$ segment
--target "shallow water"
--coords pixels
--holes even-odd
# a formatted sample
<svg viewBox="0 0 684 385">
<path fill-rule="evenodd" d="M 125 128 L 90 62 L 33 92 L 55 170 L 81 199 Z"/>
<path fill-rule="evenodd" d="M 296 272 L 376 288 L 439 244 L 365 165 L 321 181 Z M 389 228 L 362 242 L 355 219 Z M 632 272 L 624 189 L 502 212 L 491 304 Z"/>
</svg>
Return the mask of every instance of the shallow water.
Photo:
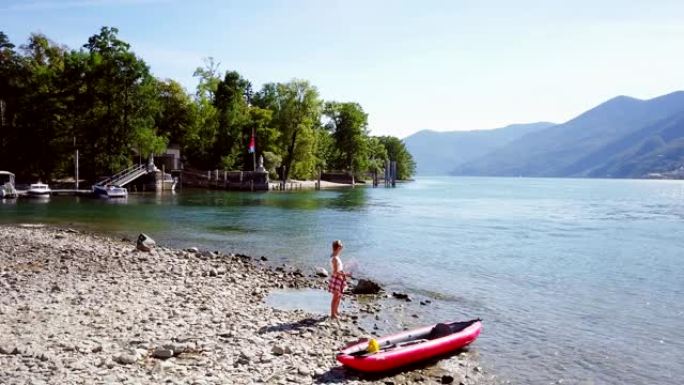
<svg viewBox="0 0 684 385">
<path fill-rule="evenodd" d="M 427 307 L 419 322 L 430 323 L 449 319 L 484 318 L 485 331 L 474 345 L 487 365 L 514 383 L 546 384 L 563 379 L 565 384 L 674 384 L 684 377 L 684 280 L 684 181 L 669 181 L 496 178 L 443 178 L 422 178 L 394 189 L 370 188 L 284 193 L 235 193 L 185 190 L 175 195 L 133 195 L 123 202 L 64 197 L 51 198 L 49 202 L 16 201 L 0 204 L 0 222 L 41 222 L 85 227 L 132 238 L 144 231 L 160 242 L 183 247 L 194 246 L 268 256 L 270 260 L 327 268 L 330 242 L 339 238 L 345 242 L 344 261 L 349 265 L 359 265 L 355 274 L 373 277 L 391 288 L 439 299 Z"/>
<path fill-rule="evenodd" d="M 272 307 L 283 310 L 293 310 L 300 309 L 312 313 L 322 315 L 326 315 L 330 313 L 330 304 L 331 298 L 330 294 L 325 291 L 317 289 L 284 289 L 272 291 L 265 299 L 265 303 Z"/>
</svg>

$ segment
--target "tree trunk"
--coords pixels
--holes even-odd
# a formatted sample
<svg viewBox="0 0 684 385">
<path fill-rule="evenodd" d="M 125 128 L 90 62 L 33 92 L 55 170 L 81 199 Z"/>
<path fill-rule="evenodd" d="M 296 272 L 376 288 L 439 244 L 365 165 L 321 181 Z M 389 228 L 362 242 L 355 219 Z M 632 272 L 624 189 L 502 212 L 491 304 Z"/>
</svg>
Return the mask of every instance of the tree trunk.
<svg viewBox="0 0 684 385">
<path fill-rule="evenodd" d="M 293 132 L 291 142 L 288 147 L 288 151 L 285 163 L 285 168 L 283 176 L 283 182 L 287 181 L 290 173 L 292 162 L 293 164 L 294 153 L 296 142 L 296 138 L 299 130 L 295 129 Z"/>
</svg>

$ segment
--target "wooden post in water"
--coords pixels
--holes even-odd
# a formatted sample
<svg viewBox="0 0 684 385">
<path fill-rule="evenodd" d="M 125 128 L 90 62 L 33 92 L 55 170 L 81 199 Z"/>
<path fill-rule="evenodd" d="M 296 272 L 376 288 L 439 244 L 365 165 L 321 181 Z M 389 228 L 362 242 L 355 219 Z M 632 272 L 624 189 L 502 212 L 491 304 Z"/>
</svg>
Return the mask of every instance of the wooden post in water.
<svg viewBox="0 0 684 385">
<path fill-rule="evenodd" d="M 391 164 L 391 183 L 392 187 L 396 187 L 397 171 L 397 163 L 396 161 L 392 161 Z"/>
<path fill-rule="evenodd" d="M 75 162 L 75 189 L 78 190 L 79 188 L 79 153 L 78 149 L 76 149 Z"/>
<path fill-rule="evenodd" d="M 384 178 L 384 183 L 385 187 L 389 187 L 390 175 L 390 161 L 388 160 L 385 161 Z"/>
<path fill-rule="evenodd" d="M 282 167 L 281 182 L 282 186 L 282 190 L 285 190 L 286 184 L 285 178 L 286 170 L 286 166 L 283 165 Z"/>
<path fill-rule="evenodd" d="M 76 138 L 74 135 L 73 139 L 73 143 L 75 150 L 75 160 L 74 158 L 75 166 L 75 190 L 79 190 L 79 153 L 77 148 L 76 147 Z M 0 101 L 0 107 L 4 106 L 4 101 Z M 3 115 L 0 116 L 1 119 L 4 120 L 4 113 L 3 111 Z"/>
</svg>

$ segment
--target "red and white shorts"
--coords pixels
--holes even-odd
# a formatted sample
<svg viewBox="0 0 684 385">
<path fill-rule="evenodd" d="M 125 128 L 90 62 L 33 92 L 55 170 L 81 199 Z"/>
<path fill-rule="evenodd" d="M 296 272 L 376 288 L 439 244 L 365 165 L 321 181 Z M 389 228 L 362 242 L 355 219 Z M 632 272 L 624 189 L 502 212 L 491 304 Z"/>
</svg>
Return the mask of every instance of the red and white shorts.
<svg viewBox="0 0 684 385">
<path fill-rule="evenodd" d="M 342 294 L 346 286 L 346 275 L 343 273 L 337 273 L 332 276 L 329 282 L 328 291 L 332 293 L 337 293 Z"/>
</svg>

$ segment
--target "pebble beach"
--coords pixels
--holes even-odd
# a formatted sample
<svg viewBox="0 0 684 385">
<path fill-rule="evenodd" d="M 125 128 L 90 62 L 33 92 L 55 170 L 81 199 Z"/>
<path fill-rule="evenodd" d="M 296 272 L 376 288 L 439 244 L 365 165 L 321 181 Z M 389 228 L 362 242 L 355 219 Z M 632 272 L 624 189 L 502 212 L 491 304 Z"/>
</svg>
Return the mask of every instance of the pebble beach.
<svg viewBox="0 0 684 385">
<path fill-rule="evenodd" d="M 54 227 L 10 225 L 0 227 L 0 384 L 289 384 L 331 383 L 340 384 L 495 384 L 500 382 L 479 365 L 476 349 L 464 350 L 454 355 L 407 370 L 380 376 L 368 377 L 341 367 L 335 360 L 335 353 L 347 343 L 372 336 L 363 320 L 392 316 L 382 310 L 381 300 L 374 304 L 348 297 L 346 312 L 341 320 L 331 320 L 327 317 L 298 310 L 279 310 L 266 305 L 264 299 L 271 291 L 284 288 L 313 288 L 324 290 L 327 281 L 304 268 L 270 265 L 267 259 L 237 254 L 226 254 L 193 248 L 183 250 L 157 246 L 147 252 L 137 250 L 134 241 Z"/>
</svg>

